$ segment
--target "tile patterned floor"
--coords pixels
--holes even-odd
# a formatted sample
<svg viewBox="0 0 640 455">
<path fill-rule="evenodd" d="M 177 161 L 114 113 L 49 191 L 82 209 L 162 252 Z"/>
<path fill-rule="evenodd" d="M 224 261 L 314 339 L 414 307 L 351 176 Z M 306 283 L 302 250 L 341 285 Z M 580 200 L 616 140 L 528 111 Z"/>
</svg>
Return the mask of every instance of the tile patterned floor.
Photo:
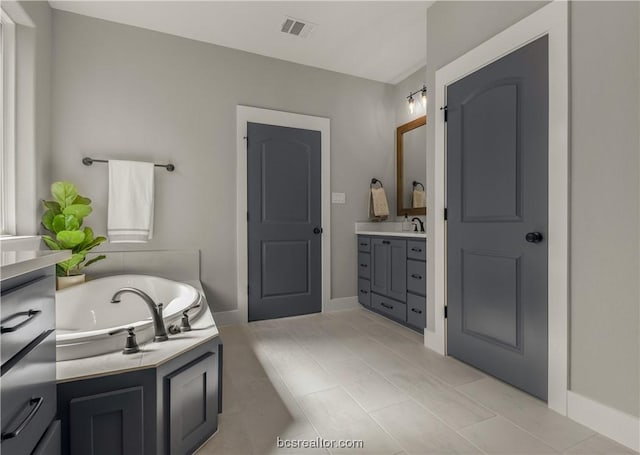
<svg viewBox="0 0 640 455">
<path fill-rule="evenodd" d="M 355 453 L 360 454 L 552 454 L 563 453 L 575 455 L 630 454 L 634 452 L 548 409 L 544 403 L 451 358 L 440 356 L 424 348 L 421 336 L 363 309 L 353 310 L 252 323 L 244 326 L 221 327 L 221 332 L 225 350 L 224 361 L 223 413 L 220 417 L 219 432 L 199 450 L 198 455 L 327 454 Z M 281 439 L 314 440 L 319 437 L 328 440 L 364 440 L 364 449 L 276 449 L 278 435 Z"/>
</svg>

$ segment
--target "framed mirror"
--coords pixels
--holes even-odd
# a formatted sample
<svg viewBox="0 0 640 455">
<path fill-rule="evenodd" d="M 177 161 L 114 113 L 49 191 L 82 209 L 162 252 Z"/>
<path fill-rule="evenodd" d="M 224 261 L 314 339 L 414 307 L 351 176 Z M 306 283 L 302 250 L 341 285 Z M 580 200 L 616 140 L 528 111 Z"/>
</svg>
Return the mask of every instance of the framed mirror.
<svg viewBox="0 0 640 455">
<path fill-rule="evenodd" d="M 426 215 L 426 195 L 425 191 L 426 167 L 426 116 L 422 116 L 397 128 L 396 135 L 396 165 L 397 173 L 396 182 L 397 216 L 413 216 Z"/>
</svg>

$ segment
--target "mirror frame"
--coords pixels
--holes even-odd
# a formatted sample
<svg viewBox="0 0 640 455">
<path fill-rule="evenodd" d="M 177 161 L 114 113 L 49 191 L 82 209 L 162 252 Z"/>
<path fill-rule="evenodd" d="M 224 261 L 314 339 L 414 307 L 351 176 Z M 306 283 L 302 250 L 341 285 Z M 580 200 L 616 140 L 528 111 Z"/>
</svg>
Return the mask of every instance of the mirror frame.
<svg viewBox="0 0 640 455">
<path fill-rule="evenodd" d="M 399 126 L 396 131 L 396 189 L 397 211 L 397 216 L 413 216 L 426 215 L 426 207 L 420 208 L 407 208 L 403 207 L 403 187 L 404 183 L 403 176 L 403 151 L 403 134 L 422 126 L 426 125 L 426 114 L 414 120 Z M 425 182 L 421 182 L 425 186 Z"/>
</svg>

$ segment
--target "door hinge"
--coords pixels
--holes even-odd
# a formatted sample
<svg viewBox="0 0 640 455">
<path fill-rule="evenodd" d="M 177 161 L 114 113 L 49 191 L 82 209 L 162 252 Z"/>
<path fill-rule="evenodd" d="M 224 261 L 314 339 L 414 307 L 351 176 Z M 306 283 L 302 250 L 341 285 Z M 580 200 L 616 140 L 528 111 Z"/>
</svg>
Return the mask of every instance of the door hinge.
<svg viewBox="0 0 640 455">
<path fill-rule="evenodd" d="M 247 212 L 246 215 L 246 221 L 249 222 L 249 212 Z"/>
<path fill-rule="evenodd" d="M 445 221 L 448 220 L 448 209 L 446 208 L 444 208 L 444 211 L 443 216 Z"/>
<path fill-rule="evenodd" d="M 447 122 L 448 120 L 448 106 L 444 105 L 446 106 L 441 107 L 440 110 L 443 111 L 444 117 L 444 121 Z"/>
<path fill-rule="evenodd" d="M 245 139 L 247 147 L 248 150 L 249 144 L 249 140 L 248 136 L 244 136 L 243 139 Z"/>
<path fill-rule="evenodd" d="M 247 295 L 250 295 L 250 285 L 248 285 L 247 288 Z"/>
<path fill-rule="evenodd" d="M 447 319 L 448 317 L 448 306 L 445 306 L 444 309 L 444 318 Z"/>
</svg>

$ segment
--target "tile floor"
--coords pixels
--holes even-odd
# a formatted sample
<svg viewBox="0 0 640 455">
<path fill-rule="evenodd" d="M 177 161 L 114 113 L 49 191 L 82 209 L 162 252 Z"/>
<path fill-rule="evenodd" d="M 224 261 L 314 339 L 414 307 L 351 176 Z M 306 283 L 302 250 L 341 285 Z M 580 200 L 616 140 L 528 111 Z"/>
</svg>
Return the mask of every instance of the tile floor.
<svg viewBox="0 0 640 455">
<path fill-rule="evenodd" d="M 224 350 L 223 413 L 220 417 L 218 433 L 199 450 L 198 455 L 303 454 L 465 454 L 474 453 L 497 454 L 629 454 L 633 452 L 582 426 L 547 409 L 544 403 L 451 358 L 442 357 L 424 348 L 421 336 L 364 309 L 337 312 L 260 322 L 221 328 Z M 276 436 L 284 439 L 307 440 L 363 440 L 363 449 L 276 449 Z"/>
</svg>

